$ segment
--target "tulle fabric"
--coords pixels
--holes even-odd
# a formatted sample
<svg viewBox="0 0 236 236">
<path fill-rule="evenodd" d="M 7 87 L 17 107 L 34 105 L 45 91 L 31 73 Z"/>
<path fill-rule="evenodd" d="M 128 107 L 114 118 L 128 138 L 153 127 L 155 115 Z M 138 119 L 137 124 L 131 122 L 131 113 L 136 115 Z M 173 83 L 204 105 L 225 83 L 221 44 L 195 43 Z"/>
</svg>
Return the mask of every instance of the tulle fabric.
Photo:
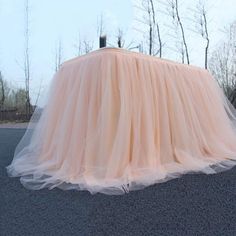
<svg viewBox="0 0 236 236">
<path fill-rule="evenodd" d="M 197 67 L 172 62 L 123 49 L 104 48 L 65 62 L 53 78 L 47 96 L 46 104 L 42 112 L 39 107 L 35 110 L 25 134 L 16 148 L 12 163 L 7 168 L 8 176 L 19 177 L 22 184 L 27 188 L 35 190 L 56 187 L 66 190 L 72 189 L 87 190 L 93 194 L 99 192 L 107 194 L 121 194 L 181 176 L 186 173 L 199 173 L 213 174 L 233 167 L 236 163 L 236 116 L 235 110 L 224 95 L 217 83 L 208 71 Z"/>
</svg>

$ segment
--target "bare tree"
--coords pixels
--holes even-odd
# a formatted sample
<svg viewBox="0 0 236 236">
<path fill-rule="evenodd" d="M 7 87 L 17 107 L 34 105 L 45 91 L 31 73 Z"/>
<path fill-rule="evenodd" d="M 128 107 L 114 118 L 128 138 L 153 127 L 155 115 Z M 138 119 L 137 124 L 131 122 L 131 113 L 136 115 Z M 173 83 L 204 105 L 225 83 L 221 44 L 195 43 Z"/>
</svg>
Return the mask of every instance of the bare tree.
<svg viewBox="0 0 236 236">
<path fill-rule="evenodd" d="M 23 113 L 25 110 L 25 91 L 26 93 L 25 89 L 21 88 L 18 88 L 14 90 L 13 93 L 14 107 L 16 107 L 18 112 Z"/>
<path fill-rule="evenodd" d="M 98 19 L 97 22 L 97 33 L 98 37 L 103 36 L 105 33 L 105 23 L 104 16 L 105 15 L 101 14 Z"/>
<path fill-rule="evenodd" d="M 1 91 L 0 95 L 1 93 L 0 105 L 0 109 L 4 107 L 5 97 L 5 90 L 3 78 L 1 71 L 0 72 L 0 81 Z"/>
<path fill-rule="evenodd" d="M 159 43 L 159 56 L 161 59 L 162 55 L 162 48 L 163 46 L 161 36 L 159 24 L 156 20 L 156 10 L 154 5 L 153 0 L 148 0 L 150 1 L 152 13 L 153 21 L 154 26 L 156 26 L 157 35 Z"/>
<path fill-rule="evenodd" d="M 36 108 L 38 104 L 38 102 L 41 92 L 43 79 L 41 79 L 39 87 L 37 94 L 37 96 L 35 102 L 34 108 Z"/>
<path fill-rule="evenodd" d="M 134 27 L 135 30 L 143 34 L 144 39 L 139 45 L 139 51 L 145 52 L 149 54 L 154 56 L 159 55 L 159 57 L 162 57 L 163 48 L 164 44 L 162 41 L 160 26 L 157 16 L 160 12 L 159 1 L 147 0 L 141 0 L 134 4 L 134 6 L 137 11 L 137 16 L 135 19 L 139 25 L 143 26 L 141 27 Z"/>
<path fill-rule="evenodd" d="M 203 26 L 202 37 L 204 37 L 205 38 L 207 43 L 206 42 L 205 53 L 205 67 L 207 70 L 208 66 L 208 53 L 210 40 L 209 38 L 208 29 L 207 18 L 206 11 L 204 6 L 203 4 L 201 11 L 202 9 L 203 23 L 201 23 L 202 28 Z"/>
<path fill-rule="evenodd" d="M 62 63 L 62 58 L 63 48 L 61 39 L 60 38 L 56 46 L 55 61 L 55 72 L 59 70 Z"/>
<path fill-rule="evenodd" d="M 76 50 L 76 56 L 80 56 L 84 54 L 86 54 L 93 50 L 94 46 L 94 42 L 92 41 L 87 40 L 84 36 L 83 40 L 82 38 L 79 34 L 79 36 L 76 43 L 75 42 L 74 46 Z"/>
<path fill-rule="evenodd" d="M 102 37 L 106 37 L 106 44 L 110 45 L 109 44 L 111 43 L 108 43 L 108 37 L 109 39 L 108 33 L 106 27 L 106 23 L 105 18 L 102 12 L 98 18 L 97 23 L 97 35 L 100 41 L 101 36 Z"/>
<path fill-rule="evenodd" d="M 85 39 L 83 41 L 83 52 L 86 54 L 93 50 L 93 41 L 89 41 Z"/>
<path fill-rule="evenodd" d="M 120 28 L 117 29 L 117 35 L 116 33 L 115 40 L 116 40 L 115 45 L 114 45 L 110 43 L 108 44 L 111 46 L 115 46 L 113 47 L 118 46 L 120 48 L 126 48 L 128 50 L 139 49 L 140 46 L 134 43 L 134 41 L 130 41 L 128 44 L 127 41 L 125 39 L 125 35 L 124 31 Z"/>
<path fill-rule="evenodd" d="M 30 40 L 29 33 L 29 0 L 25 0 L 25 10 L 24 8 L 25 14 L 25 40 L 24 59 L 24 69 L 25 83 L 26 101 L 26 114 L 29 119 L 31 111 L 30 96 L 30 79 L 31 75 L 30 70 L 30 62 L 29 43 L 29 38 Z"/>
<path fill-rule="evenodd" d="M 147 2 L 147 6 L 146 10 L 147 8 L 148 18 L 149 34 L 149 55 L 152 55 L 153 51 L 153 23 L 152 19 L 151 10 L 150 1 Z"/>
<path fill-rule="evenodd" d="M 145 39 L 146 40 L 143 40 L 147 42 L 148 54 L 153 56 L 154 40 L 153 33 L 154 35 L 153 29 L 153 25 L 154 25 L 153 21 L 151 5 L 150 0 L 140 0 L 139 4 L 133 6 L 138 10 L 141 11 L 142 17 L 140 18 L 141 17 L 134 19 L 138 22 L 139 26 L 140 24 L 148 28 L 146 30 L 134 28 L 136 30 L 142 33 Z"/>
<path fill-rule="evenodd" d="M 185 51 L 183 42 L 179 42 L 181 43 L 177 42 L 176 45 L 177 50 L 180 54 L 181 55 L 181 59 L 182 63 L 185 63 Z"/>
<path fill-rule="evenodd" d="M 174 23 L 180 28 L 182 42 L 183 44 L 185 53 L 184 53 L 186 57 L 187 63 L 188 64 L 190 64 L 188 48 L 185 35 L 185 31 L 183 25 L 182 20 L 180 16 L 179 9 L 179 4 L 178 0 L 168 0 L 168 2 L 170 9 L 170 14 Z M 182 51 L 181 52 L 182 54 Z"/>
<path fill-rule="evenodd" d="M 82 42 L 80 33 L 79 33 L 75 43 L 74 42 L 74 47 L 76 51 L 76 56 L 79 56 L 83 54 L 83 49 L 82 51 L 83 46 L 82 45 L 83 43 Z"/>
<path fill-rule="evenodd" d="M 194 32 L 201 35 L 201 36 L 205 41 L 206 39 L 206 44 L 205 48 L 204 59 L 205 69 L 208 69 L 208 62 L 209 46 L 210 42 L 208 26 L 208 16 L 206 6 L 206 1 L 200 0 L 197 2 L 196 9 L 191 9 L 191 11 L 195 16 L 193 22 L 196 26 L 196 32 L 195 30 L 191 30 Z"/>
<path fill-rule="evenodd" d="M 122 29 L 118 28 L 117 37 L 117 45 L 119 48 L 123 48 L 124 46 L 125 41 L 124 40 L 124 34 Z"/>
</svg>

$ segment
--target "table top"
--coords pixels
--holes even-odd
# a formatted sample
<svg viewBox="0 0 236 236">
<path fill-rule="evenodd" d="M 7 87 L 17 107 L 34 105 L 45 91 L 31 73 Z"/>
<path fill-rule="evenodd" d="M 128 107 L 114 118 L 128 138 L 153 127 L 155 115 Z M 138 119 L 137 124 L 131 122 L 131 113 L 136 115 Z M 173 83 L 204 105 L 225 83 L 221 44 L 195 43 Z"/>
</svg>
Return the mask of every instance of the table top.
<svg viewBox="0 0 236 236">
<path fill-rule="evenodd" d="M 108 47 L 103 47 L 105 48 L 100 48 L 83 55 L 75 57 L 66 61 L 61 65 L 69 65 L 67 64 L 75 63 L 81 60 L 93 58 L 97 57 L 111 56 L 118 55 L 131 58 L 148 60 L 155 61 L 162 64 L 166 64 L 173 65 L 178 67 L 191 69 L 196 70 L 201 70 L 206 71 L 205 69 L 198 66 L 185 64 L 179 62 L 164 58 L 156 57 L 158 56 L 153 56 L 134 51 L 128 50 L 124 48 Z"/>
</svg>

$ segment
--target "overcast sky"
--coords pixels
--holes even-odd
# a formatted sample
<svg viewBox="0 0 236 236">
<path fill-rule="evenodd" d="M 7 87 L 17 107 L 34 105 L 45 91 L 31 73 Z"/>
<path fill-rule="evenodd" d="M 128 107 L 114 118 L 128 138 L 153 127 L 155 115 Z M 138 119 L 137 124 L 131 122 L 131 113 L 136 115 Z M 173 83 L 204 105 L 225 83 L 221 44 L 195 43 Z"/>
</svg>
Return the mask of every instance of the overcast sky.
<svg viewBox="0 0 236 236">
<path fill-rule="evenodd" d="M 50 83 L 54 70 L 55 52 L 56 44 L 60 38 L 63 46 L 63 60 L 69 59 L 75 56 L 76 51 L 73 45 L 75 44 L 79 34 L 89 40 L 94 41 L 94 49 L 98 48 L 97 29 L 97 21 L 102 12 L 105 19 L 110 43 L 114 42 L 114 36 L 118 27 L 122 28 L 126 33 L 127 41 L 136 40 L 143 36 L 133 28 L 137 23 L 135 20 L 136 14 L 132 0 L 86 0 L 29 0 L 30 4 L 30 47 L 32 79 L 31 84 L 32 92 L 31 96 L 34 96 L 38 89 L 40 80 L 43 79 L 44 86 Z M 0 67 L 5 79 L 12 82 L 14 86 L 24 86 L 23 71 L 21 67 L 23 61 L 24 39 L 24 0 L 0 0 L 0 30 L 1 34 L 0 41 Z M 210 22 L 211 44 L 211 51 L 222 37 L 221 29 L 229 24 L 236 19 L 236 0 L 208 0 Z M 198 53 L 202 50 L 202 40 L 190 33 L 187 38 L 191 52 L 191 62 L 196 65 L 203 66 L 202 54 Z M 182 0 L 182 13 L 185 18 L 192 17 L 189 8 L 194 6 L 196 0 Z M 164 56 L 174 60 L 178 60 L 178 56 L 174 55 L 174 57 L 167 49 Z M 165 26 L 165 22 L 162 22 L 163 32 L 168 31 Z M 165 16 L 161 16 L 162 21 L 166 19 Z"/>
</svg>

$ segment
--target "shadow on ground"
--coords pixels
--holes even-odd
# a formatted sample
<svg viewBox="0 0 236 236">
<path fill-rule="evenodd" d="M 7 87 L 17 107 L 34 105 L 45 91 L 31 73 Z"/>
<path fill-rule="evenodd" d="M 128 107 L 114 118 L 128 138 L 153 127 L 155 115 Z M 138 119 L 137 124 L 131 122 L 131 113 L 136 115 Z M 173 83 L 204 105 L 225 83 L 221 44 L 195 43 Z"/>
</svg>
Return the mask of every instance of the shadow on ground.
<svg viewBox="0 0 236 236">
<path fill-rule="evenodd" d="M 122 235 L 120 236 L 132 235 L 137 236 L 142 235 L 149 236 L 156 235 L 161 236 L 188 235 L 236 235 L 236 167 L 230 170 L 219 174 L 210 175 L 198 174 L 190 174 L 168 182 L 151 186 L 143 190 L 131 192 L 127 194 L 119 196 L 109 196 L 101 194 L 92 195 L 88 192 L 84 191 L 79 192 L 74 190 L 69 191 L 65 191 L 57 189 L 49 190 L 31 191 L 24 188 L 20 183 L 18 178 L 11 178 L 7 177 L 5 167 L 11 162 L 15 147 L 24 133 L 25 129 L 0 129 L 0 235 L 3 236 L 19 235 L 23 236 L 36 235 L 52 235 L 111 236 Z"/>
</svg>

